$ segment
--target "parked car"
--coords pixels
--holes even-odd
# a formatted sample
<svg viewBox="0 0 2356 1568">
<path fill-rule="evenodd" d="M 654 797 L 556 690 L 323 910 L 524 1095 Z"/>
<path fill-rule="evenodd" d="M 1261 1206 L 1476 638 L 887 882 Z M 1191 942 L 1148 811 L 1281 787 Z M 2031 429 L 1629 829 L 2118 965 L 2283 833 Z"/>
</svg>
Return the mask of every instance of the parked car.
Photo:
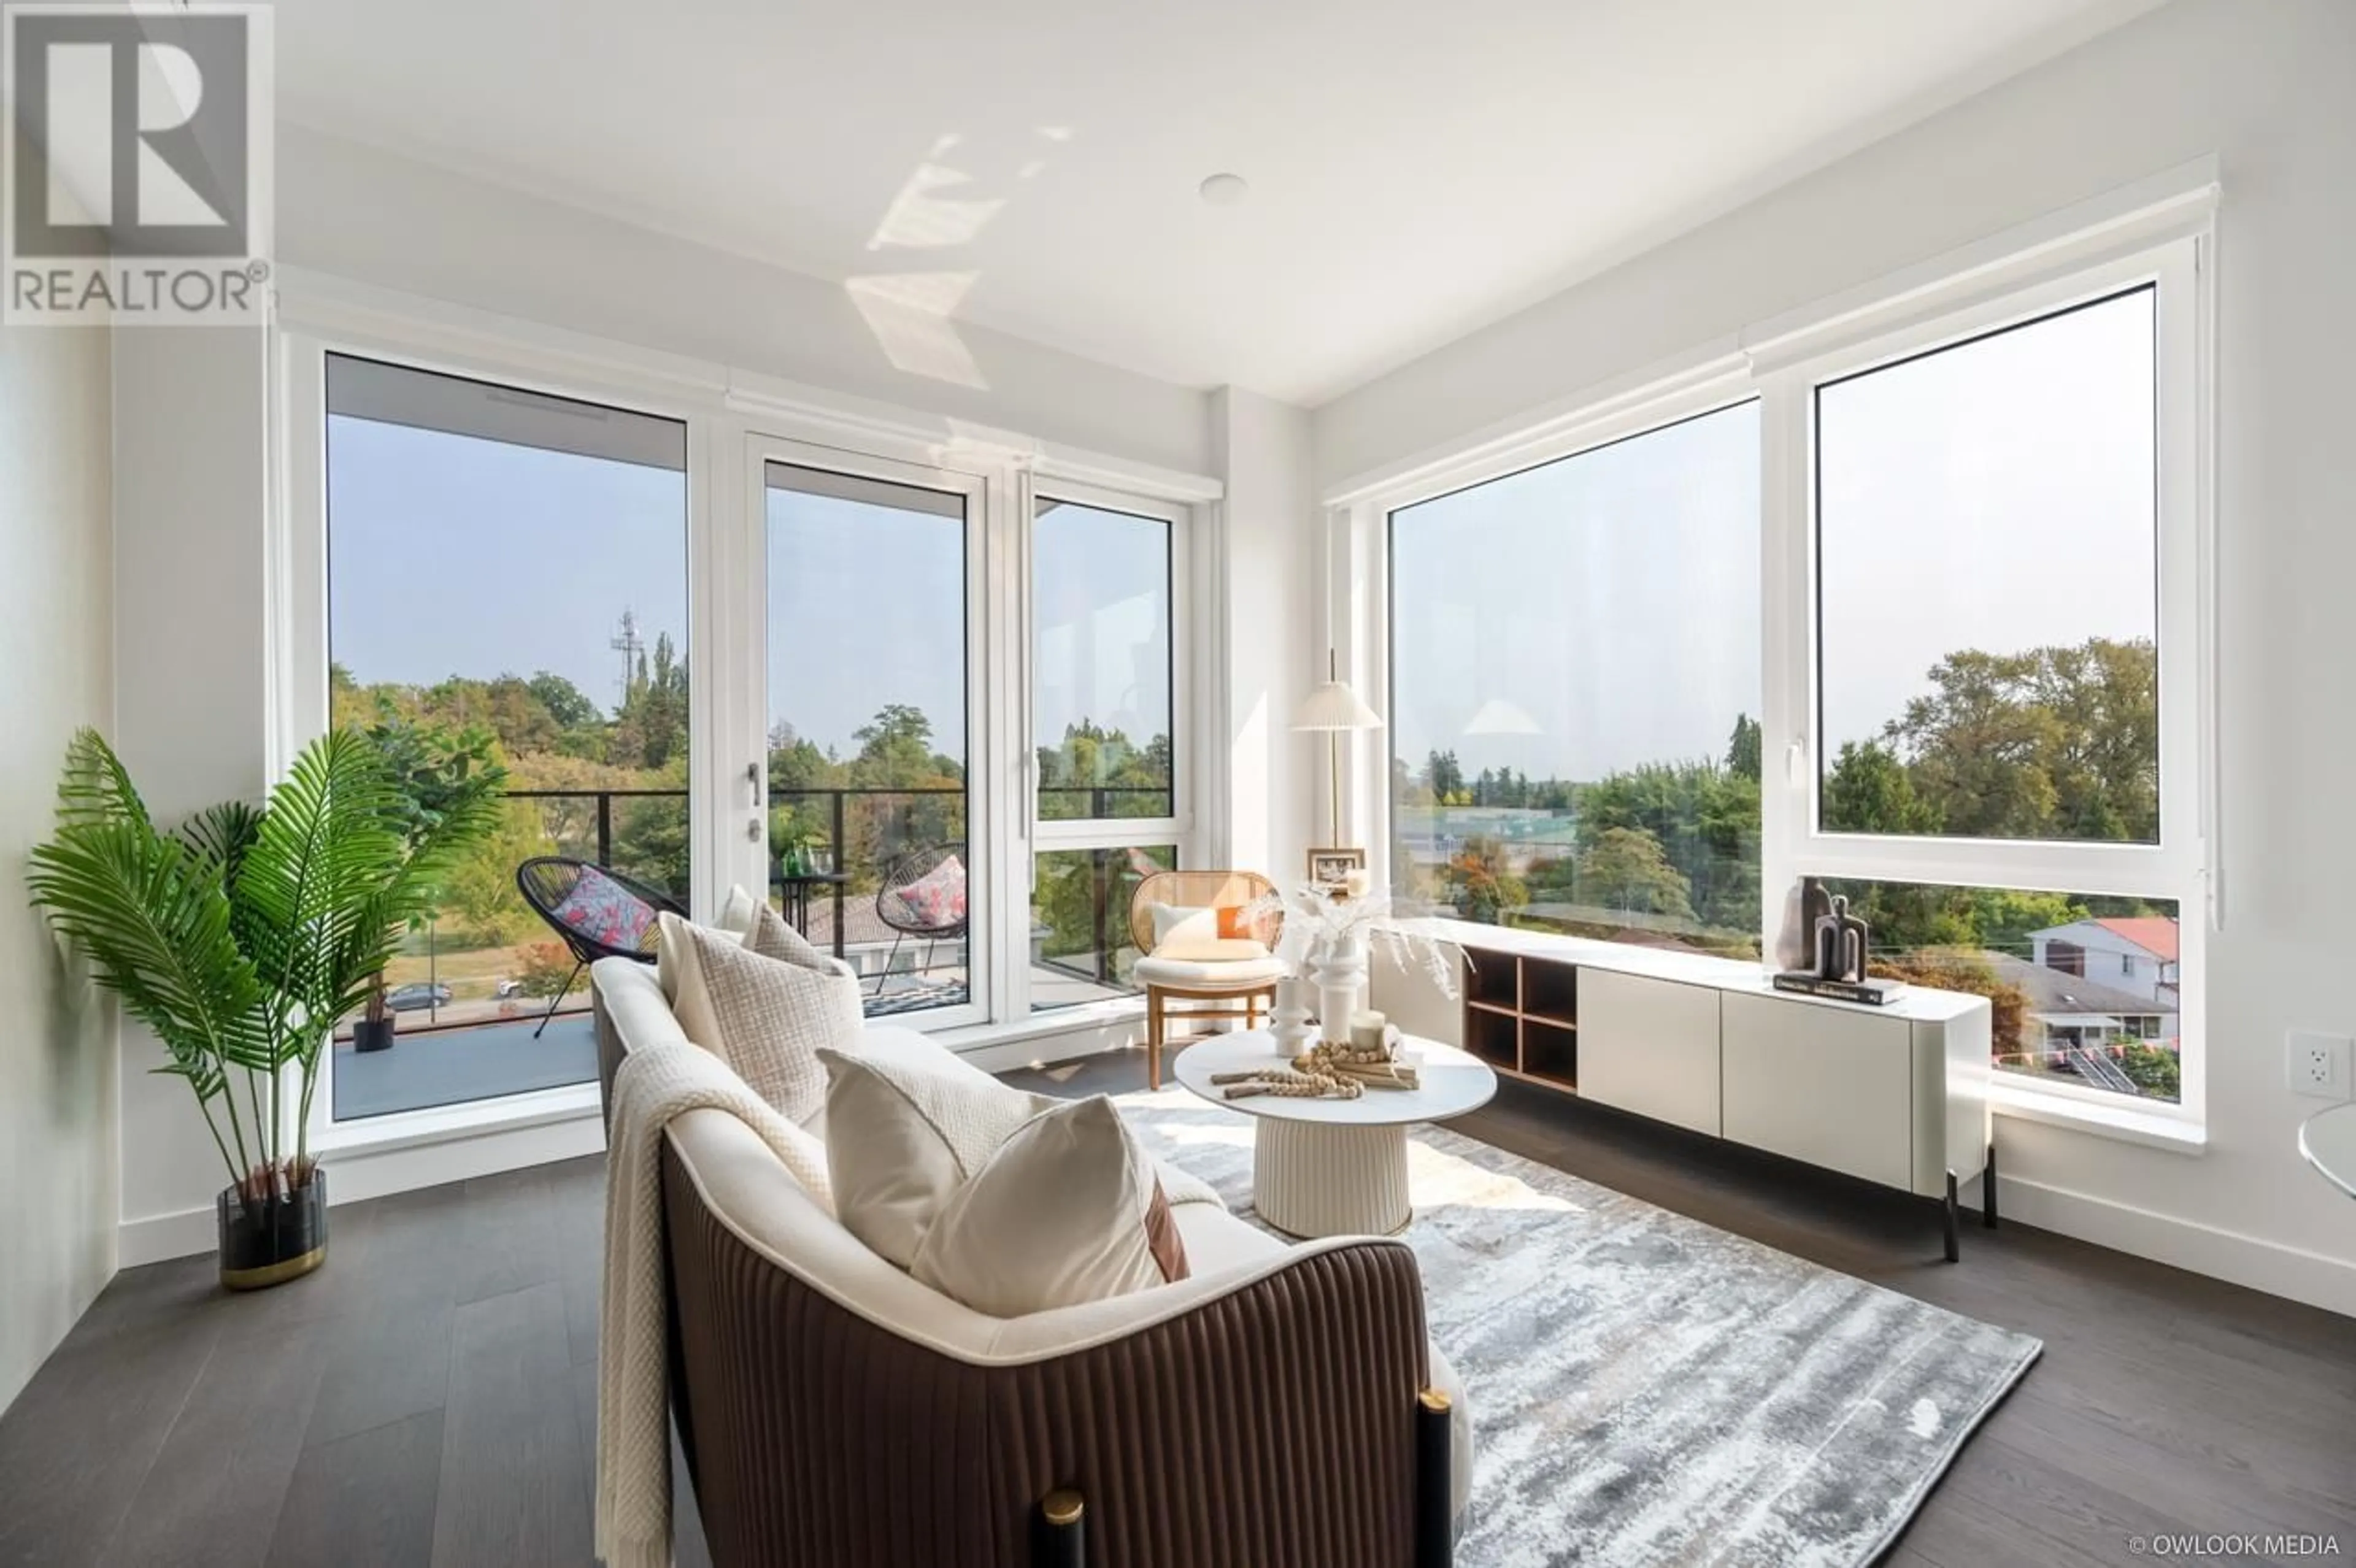
<svg viewBox="0 0 2356 1568">
<path fill-rule="evenodd" d="M 387 1006 L 395 1012 L 441 1008 L 449 1005 L 454 996 L 448 986 L 437 983 L 417 982 L 395 987 L 388 994 Z"/>
</svg>

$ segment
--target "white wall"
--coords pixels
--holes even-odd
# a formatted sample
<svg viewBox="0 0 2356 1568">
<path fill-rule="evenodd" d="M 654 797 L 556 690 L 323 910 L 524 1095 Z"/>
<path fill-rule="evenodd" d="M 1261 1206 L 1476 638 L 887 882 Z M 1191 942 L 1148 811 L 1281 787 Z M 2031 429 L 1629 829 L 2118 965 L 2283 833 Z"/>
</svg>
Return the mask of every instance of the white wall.
<svg viewBox="0 0 2356 1568">
<path fill-rule="evenodd" d="M 2356 990 L 2339 979 L 2356 944 L 2356 836 L 2347 832 L 2347 781 L 2356 774 L 2356 710 L 2327 696 L 2349 664 L 2343 586 L 2356 578 L 2356 444 L 2349 441 L 2348 358 L 2356 333 L 2348 258 L 2356 253 L 2356 7 L 2340 0 L 2180 0 L 1617 269 L 1404 368 L 1317 411 L 1320 486 L 1332 486 L 1580 390 L 1691 352 L 1741 328 L 2122 185 L 2214 153 L 2225 185 L 2219 239 L 2222 821 L 2228 923 L 2211 942 L 2209 1151 L 2200 1158 L 2011 1119 L 1998 1129 L 2010 1214 L 2356 1313 L 2356 1226 L 2348 1203 L 2298 1159 L 2295 1128 L 2319 1104 L 2284 1088 L 2284 1032 L 2296 1025 L 2356 1034 Z"/>
<path fill-rule="evenodd" d="M 1316 677 L 1315 531 L 1309 416 L 1304 411 L 1239 389 L 1225 389 L 1214 397 L 1212 426 L 1215 470 L 1226 482 L 1220 563 L 1226 614 L 1202 629 L 1216 638 L 1226 689 L 1224 720 L 1227 742 L 1228 858 L 1236 868 L 1262 870 L 1285 886 L 1302 876 L 1312 832 L 1312 763 L 1323 738 L 1290 731 L 1290 715 Z"/>
<path fill-rule="evenodd" d="M 259 329 L 156 327 L 114 334 L 114 661 L 117 696 L 113 741 L 152 810 L 167 821 L 225 798 L 260 799 L 265 788 L 265 410 L 262 338 Z M 123 1030 L 121 1207 L 125 1265 L 210 1245 L 209 1203 L 230 1179 L 183 1083 L 148 1072 L 166 1059 L 151 1032 L 127 1020 Z M 159 1247 L 148 1235 L 166 1224 L 176 1241 Z"/>
<path fill-rule="evenodd" d="M 493 187 L 300 126 L 281 124 L 277 147 L 278 242 L 282 261 L 380 286 L 774 376 L 1043 440 L 1198 474 L 1211 471 L 1207 396 L 980 327 L 886 317 L 880 335 L 841 287 L 504 187 Z"/>
<path fill-rule="evenodd" d="M 108 334 L 103 327 L 0 331 L 0 1408 L 5 1408 L 115 1271 L 118 1155 L 112 1007 L 65 960 L 23 891 L 27 853 L 52 829 L 59 770 L 69 737 L 82 725 L 107 726 L 111 707 Z"/>
</svg>

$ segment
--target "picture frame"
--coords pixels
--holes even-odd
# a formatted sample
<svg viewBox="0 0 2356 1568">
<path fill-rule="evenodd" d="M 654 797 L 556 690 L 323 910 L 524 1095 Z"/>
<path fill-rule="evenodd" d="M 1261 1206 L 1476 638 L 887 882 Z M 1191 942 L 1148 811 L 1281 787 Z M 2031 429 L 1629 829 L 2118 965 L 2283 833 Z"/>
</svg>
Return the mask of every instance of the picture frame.
<svg viewBox="0 0 2356 1568">
<path fill-rule="evenodd" d="M 1306 853 L 1309 881 L 1319 886 L 1336 886 L 1343 882 L 1350 872 L 1365 870 L 1368 862 L 1365 849 L 1354 848 L 1312 848 Z"/>
</svg>

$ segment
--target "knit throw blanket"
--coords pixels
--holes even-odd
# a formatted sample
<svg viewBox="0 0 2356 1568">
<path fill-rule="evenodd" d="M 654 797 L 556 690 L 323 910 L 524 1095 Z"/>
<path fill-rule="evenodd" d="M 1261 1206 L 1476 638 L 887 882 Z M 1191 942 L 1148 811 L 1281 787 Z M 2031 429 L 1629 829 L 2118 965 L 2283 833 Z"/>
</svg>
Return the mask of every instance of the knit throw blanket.
<svg viewBox="0 0 2356 1568">
<path fill-rule="evenodd" d="M 832 1211 L 824 1146 L 757 1097 L 719 1059 L 693 1045 L 669 1042 L 633 1051 L 615 1078 L 609 1136 L 596 1445 L 595 1552 L 610 1568 L 671 1568 L 669 1404 L 660 1156 L 664 1128 L 675 1116 L 703 1107 L 729 1112 L 759 1135 L 804 1188 Z"/>
</svg>

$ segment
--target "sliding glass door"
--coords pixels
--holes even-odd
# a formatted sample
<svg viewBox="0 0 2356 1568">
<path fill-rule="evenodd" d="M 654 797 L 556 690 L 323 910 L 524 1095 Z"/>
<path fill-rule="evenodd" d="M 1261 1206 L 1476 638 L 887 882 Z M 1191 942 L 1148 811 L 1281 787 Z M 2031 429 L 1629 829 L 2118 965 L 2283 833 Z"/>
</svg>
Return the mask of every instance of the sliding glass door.
<svg viewBox="0 0 2356 1568">
<path fill-rule="evenodd" d="M 903 1017 L 926 1029 L 989 1016 L 987 891 L 973 764 L 979 747 L 982 482 L 973 477 L 784 448 L 759 453 L 763 575 L 766 874 L 770 900 L 814 942 L 849 963 L 860 976 L 870 1017 Z"/>
</svg>

